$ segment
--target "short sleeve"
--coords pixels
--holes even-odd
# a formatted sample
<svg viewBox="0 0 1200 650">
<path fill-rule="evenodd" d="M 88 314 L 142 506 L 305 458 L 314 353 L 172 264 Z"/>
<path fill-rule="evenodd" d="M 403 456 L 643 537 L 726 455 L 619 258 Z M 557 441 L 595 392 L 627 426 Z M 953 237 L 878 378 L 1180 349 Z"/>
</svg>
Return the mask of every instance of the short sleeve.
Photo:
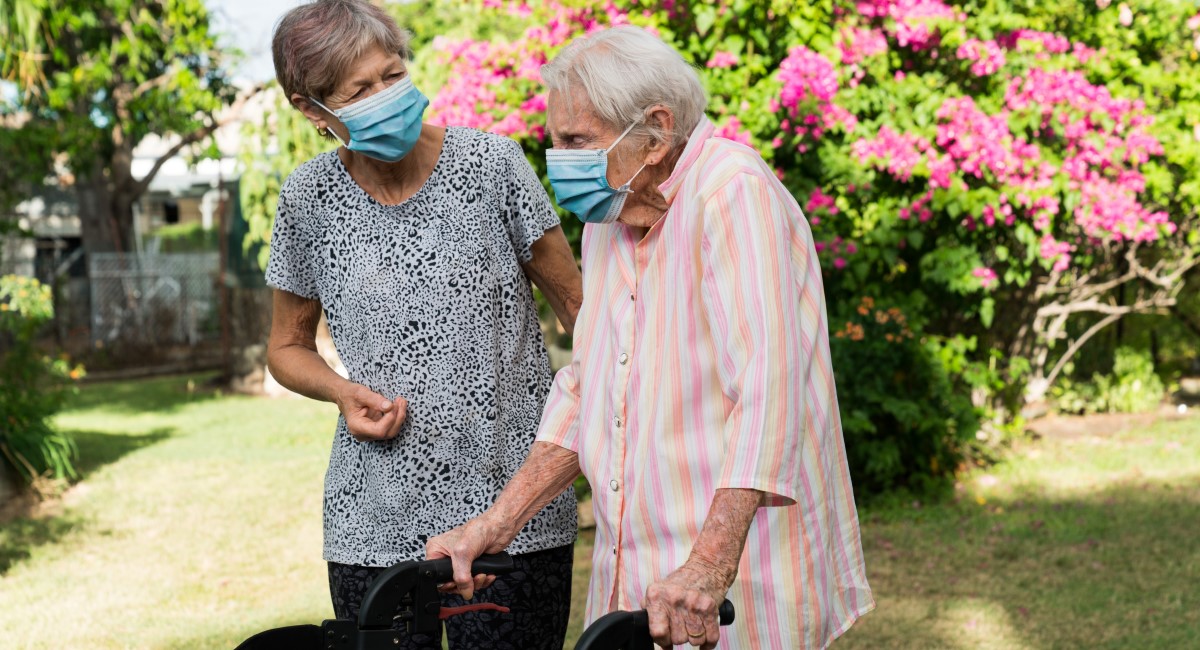
<svg viewBox="0 0 1200 650">
<path fill-rule="evenodd" d="M 802 342 L 813 340 L 818 332 L 801 331 L 807 320 L 801 316 L 799 291 L 806 282 L 819 281 L 798 270 L 806 268 L 792 255 L 797 246 L 799 212 L 791 210 L 765 179 L 743 173 L 735 177 L 706 201 L 702 298 L 714 333 L 720 382 L 733 403 L 724 428 L 727 451 L 717 487 L 756 489 L 768 494 L 766 505 L 789 505 L 801 496 L 799 490 L 804 423 L 803 418 L 810 371 L 814 366 Z"/>
<path fill-rule="evenodd" d="M 519 261 L 524 264 L 532 259 L 531 247 L 548 230 L 560 224 L 559 218 L 553 208 L 545 189 L 541 183 L 518 143 L 506 138 L 504 150 L 506 176 L 500 183 L 504 193 L 502 200 L 502 218 Z"/>
<path fill-rule="evenodd" d="M 294 205 L 295 199 L 289 189 L 289 183 L 285 182 L 280 194 L 272 231 L 269 258 L 265 278 L 269 286 L 309 299 L 317 299 L 319 295 L 317 279 L 317 262 L 313 253 L 309 229 L 304 222 L 305 214 Z"/>
<path fill-rule="evenodd" d="M 578 453 L 579 449 L 578 439 L 579 427 L 580 393 L 577 379 L 578 363 L 575 362 L 559 370 L 555 377 L 542 417 L 536 437 L 537 441 L 551 443 Z"/>
</svg>

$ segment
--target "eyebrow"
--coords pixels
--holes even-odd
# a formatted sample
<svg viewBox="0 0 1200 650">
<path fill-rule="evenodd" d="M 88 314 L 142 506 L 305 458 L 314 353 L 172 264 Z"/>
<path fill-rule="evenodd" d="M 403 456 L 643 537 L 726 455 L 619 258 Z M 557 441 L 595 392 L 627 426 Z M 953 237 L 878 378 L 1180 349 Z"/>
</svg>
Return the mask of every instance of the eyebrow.
<svg viewBox="0 0 1200 650">
<path fill-rule="evenodd" d="M 385 67 L 381 68 L 382 72 L 382 76 L 386 77 L 397 72 L 406 72 L 406 68 L 402 61 L 391 60 Z M 372 85 L 374 82 L 368 77 L 359 77 L 351 80 L 349 84 L 352 89 L 357 89 L 366 86 Z"/>
</svg>

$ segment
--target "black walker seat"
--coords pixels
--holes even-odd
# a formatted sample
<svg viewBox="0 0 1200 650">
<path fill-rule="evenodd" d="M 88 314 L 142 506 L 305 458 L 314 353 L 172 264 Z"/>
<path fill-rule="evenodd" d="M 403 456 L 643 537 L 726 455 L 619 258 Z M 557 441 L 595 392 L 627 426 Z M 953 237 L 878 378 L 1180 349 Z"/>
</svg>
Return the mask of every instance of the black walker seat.
<svg viewBox="0 0 1200 650">
<path fill-rule="evenodd" d="M 451 608 L 442 607 L 438 585 L 452 580 L 453 570 L 449 557 L 433 560 L 401 562 L 389 568 L 375 579 L 364 598 L 357 620 L 327 619 L 320 625 L 297 625 L 273 629 L 256 634 L 239 645 L 235 650 L 388 650 L 401 643 L 393 630 L 394 620 L 402 620 L 406 625 L 409 635 L 424 634 L 437 639 L 442 639 L 442 619 L 473 611 L 492 611 L 509 612 L 508 608 L 492 603 L 477 603 Z M 654 646 L 649 634 L 648 617 L 646 610 L 613 612 L 598 618 L 581 636 L 574 650 L 653 650 Z M 471 569 L 472 574 L 502 575 L 514 571 L 513 559 L 506 552 L 476 558 Z M 726 599 L 719 609 L 720 625 L 728 625 L 734 621 L 734 606 Z"/>
</svg>

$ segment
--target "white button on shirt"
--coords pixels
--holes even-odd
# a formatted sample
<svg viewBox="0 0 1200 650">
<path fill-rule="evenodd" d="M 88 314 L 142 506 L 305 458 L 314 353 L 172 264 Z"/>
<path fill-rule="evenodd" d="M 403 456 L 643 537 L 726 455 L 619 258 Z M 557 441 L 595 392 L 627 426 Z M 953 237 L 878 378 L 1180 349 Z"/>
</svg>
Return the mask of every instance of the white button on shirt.
<svg viewBox="0 0 1200 650">
<path fill-rule="evenodd" d="M 557 374 L 537 438 L 576 451 L 584 474 L 597 486 L 616 476 L 619 490 L 595 500 L 596 542 L 586 617 L 588 623 L 613 608 L 642 609 L 646 588 L 683 564 L 698 536 L 717 489 L 757 489 L 767 494 L 751 525 L 737 575 L 728 595 L 738 611 L 738 622 L 720 631 L 723 650 L 824 648 L 875 604 L 867 581 L 834 384 L 820 266 L 810 230 L 795 200 L 753 149 L 713 136 L 713 125 L 704 119 L 693 133 L 670 178 L 659 188 L 670 204 L 669 212 L 643 236 L 620 223 L 585 226 L 583 241 L 584 300 L 576 326 L 573 362 Z"/>
</svg>

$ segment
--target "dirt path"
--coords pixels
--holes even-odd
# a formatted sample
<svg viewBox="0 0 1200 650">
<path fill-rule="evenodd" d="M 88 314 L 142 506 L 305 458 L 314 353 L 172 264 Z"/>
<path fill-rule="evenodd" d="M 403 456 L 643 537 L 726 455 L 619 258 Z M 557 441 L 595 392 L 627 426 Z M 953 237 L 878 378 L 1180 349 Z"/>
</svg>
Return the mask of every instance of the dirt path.
<svg viewBox="0 0 1200 650">
<path fill-rule="evenodd" d="M 1181 414 L 1176 406 L 1163 406 L 1157 412 L 1126 414 L 1096 414 L 1081 416 L 1068 416 L 1050 415 L 1031 421 L 1027 427 L 1039 436 L 1063 439 L 1090 436 L 1100 436 L 1113 435 L 1139 428 L 1146 428 L 1160 421 L 1191 420 L 1195 422 L 1197 433 L 1200 433 L 1200 408 L 1190 408 Z"/>
</svg>

